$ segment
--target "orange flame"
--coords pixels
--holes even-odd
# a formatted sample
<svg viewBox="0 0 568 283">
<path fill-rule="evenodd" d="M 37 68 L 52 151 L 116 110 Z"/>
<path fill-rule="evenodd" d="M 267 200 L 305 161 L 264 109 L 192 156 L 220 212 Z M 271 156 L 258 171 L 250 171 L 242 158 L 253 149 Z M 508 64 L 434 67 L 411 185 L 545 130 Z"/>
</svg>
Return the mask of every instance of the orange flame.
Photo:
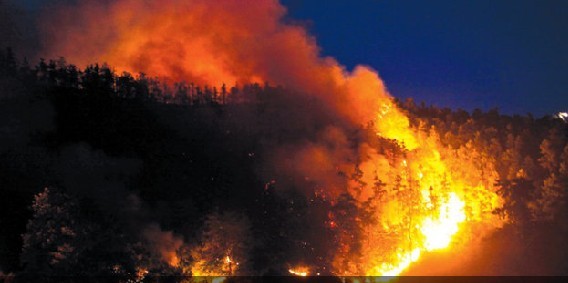
<svg viewBox="0 0 568 283">
<path fill-rule="evenodd" d="M 424 220 L 420 228 L 421 231 L 425 237 L 425 248 L 427 251 L 431 251 L 448 247 L 451 241 L 453 235 L 457 233 L 459 229 L 458 225 L 465 220 L 464 203 L 456 194 L 452 192 L 449 199 L 443 203 L 440 209 L 438 217 L 435 220 L 429 217 Z"/>
<path fill-rule="evenodd" d="M 401 274 L 414 262 L 418 261 L 424 253 L 448 248 L 459 234 L 461 225 L 467 222 L 482 222 L 493 228 L 502 224 L 490 211 L 497 206 L 500 200 L 493 188 L 480 185 L 479 176 L 470 176 L 464 172 L 476 170 L 472 164 L 450 156 L 451 151 L 442 147 L 434 136 L 426 136 L 410 127 L 407 118 L 391 105 L 386 105 L 377 116 L 377 134 L 398 141 L 409 150 L 407 159 L 402 160 L 398 170 L 401 182 L 405 182 L 406 188 L 396 188 L 403 191 L 389 198 L 379 217 L 381 223 L 367 229 L 379 229 L 396 235 L 398 239 L 395 249 L 390 249 L 391 256 L 379 258 L 369 258 L 366 263 L 366 275 L 393 276 Z M 376 245 L 368 248 L 365 252 L 371 254 L 384 253 L 384 248 Z M 380 163 L 382 157 L 370 154 L 369 163 Z M 405 232 L 395 230 L 396 226 L 406 225 Z M 388 174 L 382 174 L 384 178 L 389 179 Z M 413 195 L 413 190 L 420 193 Z"/>
<path fill-rule="evenodd" d="M 305 277 L 309 275 L 309 268 L 303 266 L 299 266 L 292 269 L 289 269 L 288 272 L 293 275 L 298 276 Z"/>
</svg>

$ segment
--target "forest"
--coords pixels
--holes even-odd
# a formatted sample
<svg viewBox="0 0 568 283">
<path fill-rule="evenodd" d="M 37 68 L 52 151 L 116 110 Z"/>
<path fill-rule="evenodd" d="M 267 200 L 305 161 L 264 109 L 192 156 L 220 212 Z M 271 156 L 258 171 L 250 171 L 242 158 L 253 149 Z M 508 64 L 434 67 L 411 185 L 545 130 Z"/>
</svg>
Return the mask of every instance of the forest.
<svg viewBox="0 0 568 283">
<path fill-rule="evenodd" d="M 183 281 L 197 276 L 362 275 L 382 273 L 375 262 L 389 262 L 394 247 L 425 241 L 413 225 L 419 215 L 436 210 L 444 197 L 451 201 L 454 195 L 446 192 L 459 183 L 463 185 L 458 194 L 466 201 L 458 238 L 452 238 L 451 246 L 463 246 L 464 254 L 474 254 L 462 271 L 464 275 L 568 275 L 568 122 L 560 116 L 503 115 L 497 109 L 468 111 L 430 106 L 410 100 L 392 102 L 410 121 L 409 126 L 424 143 L 437 145 L 436 158 L 412 149 L 411 144 L 376 134 L 376 121 L 357 125 L 331 114 L 330 105 L 299 90 L 268 83 L 212 86 L 167 80 L 140 74 L 118 73 L 109 64 L 93 64 L 81 69 L 62 58 L 31 63 L 16 57 L 10 48 L 0 50 L 0 281 L 41 276 L 110 276 L 124 282 L 146 282 L 154 276 L 171 276 Z M 443 176 L 427 177 L 436 168 L 428 160 L 444 161 Z M 420 206 L 421 192 L 430 200 L 427 208 Z M 471 242 L 476 242 L 476 250 L 464 248 Z"/>
</svg>

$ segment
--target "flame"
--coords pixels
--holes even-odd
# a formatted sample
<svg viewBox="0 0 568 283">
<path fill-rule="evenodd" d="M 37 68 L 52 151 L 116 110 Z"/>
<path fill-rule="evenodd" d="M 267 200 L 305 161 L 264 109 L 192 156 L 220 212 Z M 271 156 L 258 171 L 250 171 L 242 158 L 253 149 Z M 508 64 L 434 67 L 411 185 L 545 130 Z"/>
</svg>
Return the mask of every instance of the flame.
<svg viewBox="0 0 568 283">
<path fill-rule="evenodd" d="M 459 229 L 459 224 L 465 220 L 464 203 L 456 194 L 452 192 L 449 199 L 441 206 L 437 219 L 427 218 L 424 220 L 420 228 L 421 231 L 425 237 L 425 249 L 428 251 L 443 249 L 449 246 L 453 235 L 457 233 Z"/>
<path fill-rule="evenodd" d="M 377 212 L 381 223 L 369 227 L 369 234 L 373 236 L 373 230 L 380 230 L 395 235 L 397 241 L 392 248 L 371 244 L 364 252 L 371 255 L 366 259 L 366 275 L 385 276 L 398 276 L 421 258 L 424 253 L 448 249 L 452 243 L 460 234 L 460 227 L 466 223 L 480 222 L 492 227 L 500 226 L 500 222 L 490 212 L 500 200 L 491 185 L 486 187 L 480 184 L 480 179 L 469 171 L 476 172 L 476 168 L 470 163 L 451 156 L 451 150 L 442 147 L 434 135 L 425 135 L 419 131 L 411 128 L 406 117 L 392 105 L 388 104 L 382 108 L 377 115 L 376 131 L 378 135 L 397 141 L 408 150 L 406 156 L 394 170 L 400 174 L 399 182 L 407 187 L 397 189 L 398 193 L 391 195 L 383 209 Z M 371 163 L 380 163 L 381 156 L 375 154 L 366 162 Z M 464 235 L 462 241 L 467 240 L 468 235 Z M 368 240 L 374 240 L 371 236 Z"/>
<path fill-rule="evenodd" d="M 418 148 L 418 143 L 413 132 L 409 131 L 410 123 L 408 118 L 394 105 L 392 101 L 388 100 L 382 104 L 382 105 L 377 116 L 379 121 L 376 125 L 377 134 L 383 137 L 396 140 L 402 145 L 411 150 Z"/>
<path fill-rule="evenodd" d="M 420 230 L 425 237 L 424 244 L 422 247 L 414 248 L 412 251 L 399 253 L 394 263 L 384 263 L 374 269 L 371 273 L 388 277 L 397 276 L 407 269 L 411 264 L 418 261 L 423 251 L 432 251 L 446 248 L 450 245 L 452 237 L 459 231 L 459 224 L 465 220 L 464 204 L 455 193 L 450 193 L 449 200 L 441 206 L 438 217 L 435 219 L 428 217 L 423 220 L 420 226 Z"/>
<path fill-rule="evenodd" d="M 382 277 L 390 277 L 397 276 L 409 267 L 413 263 L 419 260 L 421 253 L 421 249 L 417 248 L 409 252 L 401 253 L 397 254 L 397 260 L 393 263 L 383 263 L 379 266 L 375 268 L 372 272 L 381 276 Z"/>
<path fill-rule="evenodd" d="M 144 279 L 145 276 L 149 273 L 148 269 L 141 267 L 137 267 L 136 270 L 136 277 L 140 279 L 140 280 Z"/>
<path fill-rule="evenodd" d="M 289 273 L 294 275 L 297 276 L 305 277 L 309 275 L 309 268 L 301 266 L 300 266 L 293 269 L 289 269 L 288 271 Z"/>
</svg>

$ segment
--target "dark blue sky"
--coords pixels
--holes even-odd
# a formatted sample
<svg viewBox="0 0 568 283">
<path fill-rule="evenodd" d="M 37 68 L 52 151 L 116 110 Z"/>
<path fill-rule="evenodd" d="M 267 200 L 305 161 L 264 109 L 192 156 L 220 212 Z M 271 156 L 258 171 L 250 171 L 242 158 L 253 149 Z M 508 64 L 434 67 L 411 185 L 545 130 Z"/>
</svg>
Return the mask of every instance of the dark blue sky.
<svg viewBox="0 0 568 283">
<path fill-rule="evenodd" d="M 428 104 L 471 110 L 477 107 L 484 109 L 498 107 L 502 112 L 523 114 L 530 112 L 538 116 L 568 109 L 568 1 L 561 0 L 385 0 L 280 0 L 289 10 L 289 18 L 304 22 L 316 37 L 324 55 L 333 56 L 350 69 L 357 64 L 369 65 L 377 70 L 394 96 L 401 98 L 414 97 L 417 102 L 424 101 Z M 22 0 L 17 2 L 29 9 L 37 8 L 42 0 Z"/>
<path fill-rule="evenodd" d="M 349 68 L 357 64 L 370 65 L 377 70 L 394 96 L 402 98 L 409 97 L 435 105 L 469 109 L 498 107 L 502 112 L 524 114 L 528 112 L 540 115 L 568 109 L 568 1 L 485 0 L 469 1 L 441 0 L 381 0 L 321 1 L 281 0 L 288 7 L 291 18 L 305 20 L 312 34 L 316 36 L 324 54 L 335 57 Z"/>
</svg>

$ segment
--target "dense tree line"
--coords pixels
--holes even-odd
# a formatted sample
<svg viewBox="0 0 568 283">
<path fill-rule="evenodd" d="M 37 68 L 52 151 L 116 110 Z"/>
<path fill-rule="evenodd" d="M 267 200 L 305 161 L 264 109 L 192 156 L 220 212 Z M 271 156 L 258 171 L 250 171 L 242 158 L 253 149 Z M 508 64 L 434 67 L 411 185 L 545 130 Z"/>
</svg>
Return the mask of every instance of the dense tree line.
<svg viewBox="0 0 568 283">
<path fill-rule="evenodd" d="M 115 73 L 110 66 L 94 64 L 80 70 L 63 59 L 42 61 L 32 67 L 25 61 L 18 63 L 12 50 L 0 50 L 0 134 L 0 271 L 28 275 L 115 275 L 134 280 L 153 274 L 184 275 L 206 275 L 219 270 L 228 275 L 251 274 L 286 274 L 289 267 L 302 259 L 320 267 L 339 265 L 342 270 L 358 269 L 347 261 L 331 263 L 332 256 L 343 253 L 345 258 L 360 257 L 358 244 L 343 246 L 346 240 L 358 237 L 363 225 L 374 221 L 367 210 L 375 209 L 371 203 L 359 203 L 347 193 L 332 201 L 317 193 L 300 193 L 293 183 L 260 178 L 263 162 L 271 157 L 265 149 L 299 139 L 310 139 L 313 128 L 321 128 L 320 117 L 303 114 L 317 105 L 294 101 L 294 91 L 268 85 L 251 84 L 240 86 L 200 86 L 184 82 L 164 82 L 143 74 Z M 534 118 L 530 115 L 502 115 L 496 110 L 470 112 L 415 104 L 411 99 L 398 104 L 407 111 L 414 128 L 431 135 L 437 135 L 446 150 L 443 154 L 472 162 L 482 182 L 496 183 L 505 205 L 496 212 L 511 223 L 492 239 L 496 243 L 512 235 L 528 245 L 526 255 L 538 255 L 551 250 L 544 247 L 549 238 L 566 248 L 563 238 L 567 235 L 568 133 L 565 121 L 551 117 Z M 377 136 L 368 128 L 355 133 L 356 137 L 367 136 L 368 144 L 392 155 L 404 155 L 404 149 L 395 143 Z M 567 272 L 568 255 L 556 253 L 554 272 Z M 386 185 L 377 180 L 372 186 L 379 196 Z M 362 182 L 356 167 L 354 174 L 344 177 L 355 182 Z M 290 116 L 297 118 L 294 125 L 281 125 Z M 317 272 L 324 274 L 330 270 L 321 268 Z M 282 104 L 295 106 L 280 110 Z"/>
<path fill-rule="evenodd" d="M 408 110 L 415 127 L 435 132 L 441 142 L 453 156 L 465 155 L 475 166 L 475 173 L 485 181 L 493 182 L 503 200 L 503 206 L 493 211 L 507 220 L 507 225 L 493 237 L 493 244 L 502 246 L 504 250 L 508 248 L 522 252 L 512 257 L 524 257 L 528 263 L 517 265 L 518 258 L 505 264 L 521 268 L 528 272 L 538 268 L 564 274 L 568 267 L 567 254 L 556 249 L 565 250 L 566 244 L 565 239 L 568 234 L 568 190 L 568 172 L 566 168 L 568 161 L 568 128 L 566 120 L 556 115 L 550 115 L 535 119 L 531 114 L 510 116 L 501 114 L 496 108 L 485 112 L 477 109 L 470 113 L 460 109 L 455 110 L 415 104 L 412 98 L 398 104 Z"/>
<path fill-rule="evenodd" d="M 471 114 L 463 110 L 453 111 L 447 108 L 427 107 L 423 104 L 417 105 L 410 99 L 401 104 L 415 117 L 410 120 L 416 122 L 414 126 L 435 131 L 445 147 L 454 151 L 467 150 L 474 162 L 482 170 L 484 163 L 491 163 L 495 165 L 493 169 L 497 174 L 499 184 L 502 188 L 501 193 L 507 205 L 500 213 L 507 213 L 516 224 L 527 224 L 531 222 L 555 222 L 565 225 L 567 176 L 566 167 L 568 160 L 568 128 L 565 120 L 551 116 L 536 118 L 529 114 L 509 116 L 500 114 L 496 108 L 484 113 L 477 108 Z"/>
<path fill-rule="evenodd" d="M 301 194 L 277 195 L 272 186 L 257 177 L 258 155 L 262 143 L 294 138 L 271 127 L 283 113 L 270 112 L 279 101 L 262 101 L 269 97 L 284 94 L 284 88 L 255 84 L 220 88 L 181 83 L 169 84 L 140 74 L 135 77 L 127 73 L 117 75 L 108 65 L 91 65 L 82 70 L 66 63 L 64 59 L 41 61 L 33 68 L 24 62 L 18 65 L 11 50 L 1 52 L 2 84 L 3 129 L 6 133 L 0 152 L 2 207 L 2 246 L 0 250 L 2 271 L 44 275 L 117 275 L 135 279 L 151 274 L 189 275 L 194 274 L 208 275 L 211 270 L 222 270 L 228 274 L 248 274 L 244 268 L 227 268 L 223 261 L 210 260 L 231 250 L 227 256 L 240 265 L 254 267 L 255 273 L 287 274 L 285 263 L 289 257 L 300 257 L 304 234 L 293 235 L 299 221 L 308 224 L 309 205 Z M 170 247 L 162 247 L 144 235 L 148 231 L 161 237 L 169 232 L 183 236 L 184 245 L 174 244 Z M 226 236 L 226 230 L 216 230 L 220 223 L 233 226 L 232 234 L 242 247 L 232 244 L 210 247 L 206 244 Z M 175 258 L 178 268 L 171 268 L 166 258 Z M 157 232 L 147 228 L 148 223 L 157 224 Z M 195 264 L 202 267 L 200 271 L 192 270 Z M 329 202 L 318 200 L 328 206 Z"/>
</svg>

